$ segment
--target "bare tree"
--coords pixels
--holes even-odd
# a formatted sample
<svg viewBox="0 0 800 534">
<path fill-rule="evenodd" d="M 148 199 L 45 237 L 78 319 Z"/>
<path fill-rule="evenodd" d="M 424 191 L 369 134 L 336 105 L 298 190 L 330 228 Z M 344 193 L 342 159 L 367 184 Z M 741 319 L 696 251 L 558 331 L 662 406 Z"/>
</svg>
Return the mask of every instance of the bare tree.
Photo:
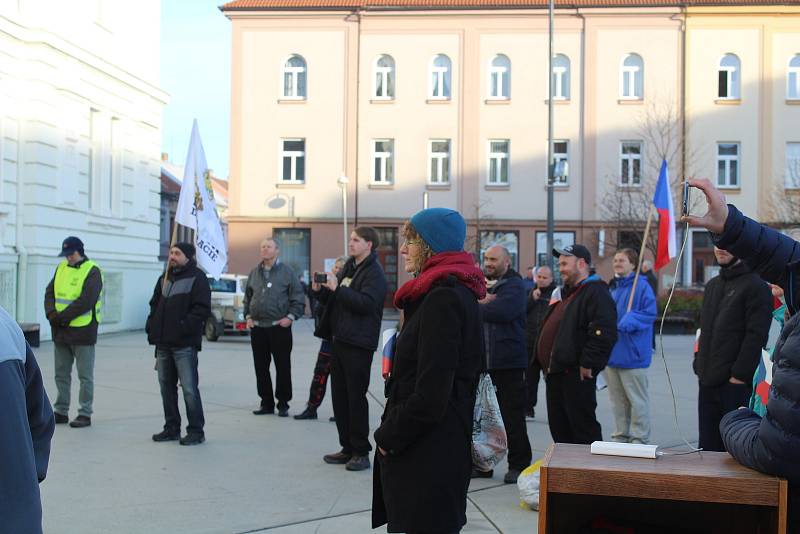
<svg viewBox="0 0 800 534">
<path fill-rule="evenodd" d="M 769 218 L 772 225 L 784 229 L 796 231 L 800 226 L 800 161 L 793 161 L 780 176 L 772 182 L 772 186 Z"/>
<path fill-rule="evenodd" d="M 476 229 L 475 236 L 471 236 L 467 238 L 467 243 L 465 243 L 465 250 L 472 250 L 475 258 L 480 259 L 481 255 L 481 235 L 485 227 L 485 223 L 493 219 L 492 214 L 488 213 L 486 208 L 491 204 L 491 199 L 480 199 L 471 206 L 474 214 L 474 221 Z"/>
<path fill-rule="evenodd" d="M 622 169 L 617 169 L 607 175 L 607 183 L 600 207 L 600 217 L 607 222 L 605 245 L 617 249 L 625 247 L 640 249 L 648 216 L 652 203 L 662 162 L 666 159 L 670 174 L 670 188 L 677 217 L 680 213 L 682 197 L 682 170 L 691 177 L 697 153 L 688 147 L 684 136 L 679 110 L 674 102 L 652 99 L 642 110 L 637 123 L 637 134 L 642 141 L 642 150 L 638 184 L 625 184 L 622 179 Z M 654 214 L 646 249 L 655 255 L 657 250 L 657 239 L 658 227 L 657 214 Z M 690 208 L 698 207 L 701 199 L 696 194 L 691 202 Z"/>
</svg>

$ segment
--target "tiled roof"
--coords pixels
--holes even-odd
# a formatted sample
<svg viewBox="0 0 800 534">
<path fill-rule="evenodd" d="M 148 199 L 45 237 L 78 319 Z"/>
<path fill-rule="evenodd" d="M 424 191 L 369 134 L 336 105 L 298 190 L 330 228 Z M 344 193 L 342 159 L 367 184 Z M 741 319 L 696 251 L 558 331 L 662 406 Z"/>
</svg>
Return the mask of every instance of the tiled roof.
<svg viewBox="0 0 800 534">
<path fill-rule="evenodd" d="M 436 9 L 481 9 L 504 8 L 546 8 L 549 0 L 233 0 L 222 5 L 220 9 L 224 11 L 318 9 L 339 9 L 388 10 L 417 9 L 421 10 Z M 785 5 L 800 5 L 800 0 L 626 0 L 555 0 L 555 5 L 562 8 L 601 7 L 627 7 L 734 6 Z"/>
</svg>

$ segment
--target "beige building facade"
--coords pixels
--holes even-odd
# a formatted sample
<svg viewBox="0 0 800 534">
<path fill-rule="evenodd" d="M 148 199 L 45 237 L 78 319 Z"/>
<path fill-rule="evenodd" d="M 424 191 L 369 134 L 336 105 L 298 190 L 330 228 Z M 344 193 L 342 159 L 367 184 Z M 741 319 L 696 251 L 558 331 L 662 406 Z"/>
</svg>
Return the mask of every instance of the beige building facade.
<svg viewBox="0 0 800 534">
<path fill-rule="evenodd" d="M 511 249 L 516 267 L 522 270 L 544 260 L 547 192 L 548 28 L 546 4 L 534 1 L 514 7 L 443 2 L 441 8 L 415 8 L 415 2 L 359 6 L 346 2 L 238 0 L 222 6 L 233 27 L 231 156 L 229 222 L 230 270 L 245 273 L 257 260 L 258 242 L 267 234 L 281 238 L 286 258 L 306 277 L 343 252 L 343 187 L 346 195 L 348 225 L 374 225 L 385 242 L 379 254 L 394 287 L 408 278 L 397 270 L 401 224 L 424 205 L 457 208 L 470 223 L 468 250 L 477 252 L 497 242 Z M 607 3 L 586 1 L 555 10 L 554 81 L 555 159 L 568 161 L 566 176 L 555 181 L 556 242 L 581 242 L 590 247 L 600 274 L 610 276 L 610 258 L 614 248 L 641 233 L 662 157 L 668 160 L 673 183 L 685 174 L 718 180 L 747 214 L 769 221 L 771 199 L 786 191 L 786 169 L 791 166 L 800 108 L 791 87 L 792 57 L 800 53 L 800 7 L 793 5 L 749 7 L 680 7 L 677 2 L 661 2 L 661 7 L 606 7 Z M 683 284 L 702 283 L 712 270 L 702 236 L 693 236 L 681 275 Z"/>
</svg>

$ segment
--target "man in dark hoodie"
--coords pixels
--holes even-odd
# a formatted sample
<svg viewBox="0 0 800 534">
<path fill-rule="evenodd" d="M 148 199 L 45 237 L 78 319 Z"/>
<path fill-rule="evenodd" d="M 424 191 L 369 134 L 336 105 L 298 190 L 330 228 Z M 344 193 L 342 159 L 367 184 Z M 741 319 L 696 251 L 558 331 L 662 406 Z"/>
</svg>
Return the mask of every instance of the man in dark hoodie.
<svg viewBox="0 0 800 534">
<path fill-rule="evenodd" d="M 55 423 L 60 424 L 67 423 L 70 404 L 71 376 L 74 361 L 80 383 L 78 416 L 69 424 L 74 428 L 90 427 L 93 407 L 95 348 L 99 324 L 101 320 L 101 294 L 103 285 L 102 274 L 99 266 L 85 256 L 83 241 L 71 235 L 63 241 L 59 256 L 64 258 L 57 268 L 53 278 L 46 288 L 44 304 L 46 316 L 51 326 L 54 345 L 55 380 L 58 392 L 55 404 Z"/>
<path fill-rule="evenodd" d="M 146 328 L 149 343 L 156 346 L 157 369 L 165 418 L 163 431 L 152 436 L 154 442 L 180 440 L 180 445 L 196 445 L 205 441 L 203 408 L 199 388 L 198 365 L 198 352 L 201 348 L 201 338 L 205 322 L 210 313 L 211 292 L 206 274 L 198 268 L 195 259 L 195 248 L 192 244 L 180 242 L 174 245 L 169 251 L 169 265 L 166 278 L 161 274 L 156 282 L 150 305 L 150 313 L 147 319 Z M 180 437 L 181 418 L 178 406 L 178 380 L 182 388 L 188 422 L 186 437 Z"/>
<path fill-rule="evenodd" d="M 762 349 L 766 343 L 772 318 L 772 297 L 770 288 L 748 265 L 725 250 L 715 247 L 714 254 L 721 268 L 720 273 L 706 284 L 701 313 L 701 327 L 698 348 L 692 365 L 699 381 L 698 407 L 699 447 L 711 451 L 725 451 L 719 429 L 720 421 L 725 414 L 742 406 L 747 406 L 751 393 L 752 377 L 760 360 Z"/>
<path fill-rule="evenodd" d="M 548 311 L 552 294 L 556 287 L 552 270 L 547 264 L 536 268 L 534 272 L 535 287 L 530 291 L 527 302 L 527 313 L 526 336 L 528 355 L 528 367 L 526 373 L 527 399 L 526 410 L 526 417 L 534 418 L 537 402 L 539 381 L 542 370 L 538 360 L 535 356 L 535 345 L 541 325 Z"/>
<path fill-rule="evenodd" d="M 525 372 L 528 362 L 525 340 L 526 292 L 522 277 L 511 266 L 511 258 L 508 250 L 501 246 L 492 246 L 484 253 L 484 270 L 490 284 L 486 298 L 480 300 L 486 348 L 486 365 L 497 391 L 497 397 L 508 439 L 508 471 L 504 477 L 504 483 L 516 483 L 520 473 L 531 464 L 532 453 L 525 423 L 525 409 L 526 397 Z M 473 470 L 473 478 L 491 477 L 494 473 Z"/>
<path fill-rule="evenodd" d="M 333 356 L 331 366 L 331 389 L 335 420 L 342 449 L 338 452 L 325 455 L 322 460 L 329 464 L 344 464 L 347 471 L 361 471 L 370 467 L 368 454 L 372 447 L 369 441 L 369 413 L 367 393 L 373 356 L 378 344 L 387 283 L 383 269 L 378 261 L 376 249 L 379 245 L 379 236 L 376 230 L 370 227 L 358 227 L 351 233 L 348 248 L 350 257 L 336 276 L 328 272 L 327 284 L 312 283 L 312 290 L 319 295 L 320 302 L 326 307 L 315 336 L 333 341 Z"/>
<path fill-rule="evenodd" d="M 559 260 L 559 270 L 564 286 L 561 292 L 561 300 L 551 306 L 540 330 L 536 353 L 546 376 L 546 391 L 549 427 L 554 441 L 560 443 L 589 444 L 602 438 L 601 426 L 596 417 L 596 376 L 606 366 L 617 337 L 617 316 L 615 304 L 604 281 L 596 274 L 591 274 L 591 254 L 585 246 L 577 244 L 560 249 L 553 249 L 553 255 Z"/>
<path fill-rule="evenodd" d="M 0 407 L 0 500 L 0 528 L 1 532 L 40 534 L 42 530 L 42 515 L 39 483 L 46 477 L 49 460 L 50 447 L 55 425 L 53 412 L 43 385 L 41 373 L 33 353 L 27 344 L 20 328 L 4 309 L 0 307 Z"/>
</svg>

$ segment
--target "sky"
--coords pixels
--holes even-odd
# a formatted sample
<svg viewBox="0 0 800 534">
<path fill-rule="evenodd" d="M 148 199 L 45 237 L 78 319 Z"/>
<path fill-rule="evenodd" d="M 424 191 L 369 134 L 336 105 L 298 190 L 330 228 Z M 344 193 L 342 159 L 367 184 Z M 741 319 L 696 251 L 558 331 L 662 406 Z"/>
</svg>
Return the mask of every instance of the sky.
<svg viewBox="0 0 800 534">
<path fill-rule="evenodd" d="M 168 102 L 164 109 L 164 118 L 162 134 L 162 152 L 168 152 L 171 162 L 184 166 L 193 119 L 197 119 L 208 165 L 218 178 L 227 178 L 229 165 L 230 91 L 231 23 L 217 8 L 224 0 L 162 0 L 161 35 L 161 88 L 169 94 Z"/>
</svg>

